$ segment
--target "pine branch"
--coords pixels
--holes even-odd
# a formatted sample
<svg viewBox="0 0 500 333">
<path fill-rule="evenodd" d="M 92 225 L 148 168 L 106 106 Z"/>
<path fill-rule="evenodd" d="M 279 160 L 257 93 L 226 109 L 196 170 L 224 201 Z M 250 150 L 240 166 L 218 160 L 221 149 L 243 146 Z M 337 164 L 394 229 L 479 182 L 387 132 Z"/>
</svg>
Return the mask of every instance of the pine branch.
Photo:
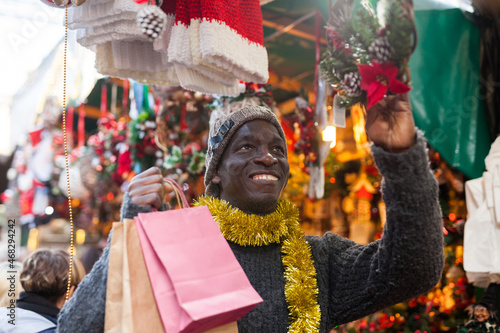
<svg viewBox="0 0 500 333">
<path fill-rule="evenodd" d="M 412 51 L 414 34 L 413 22 L 408 12 L 408 9 L 404 7 L 405 5 L 399 0 L 395 1 L 391 1 L 386 11 L 386 20 L 387 24 L 386 35 L 394 51 L 391 59 L 396 63 L 404 60 L 410 56 Z"/>
<path fill-rule="evenodd" d="M 330 48 L 323 55 L 323 59 L 320 63 L 320 69 L 326 80 L 331 84 L 339 84 L 344 78 L 345 73 L 356 71 L 358 70 L 355 59 L 352 54 L 343 51 L 337 50 Z"/>
<path fill-rule="evenodd" d="M 353 22 L 353 26 L 357 33 L 352 35 L 357 41 L 362 47 L 366 51 L 373 41 L 378 38 L 378 32 L 380 28 L 377 18 L 366 10 L 360 9 L 356 13 Z"/>
</svg>

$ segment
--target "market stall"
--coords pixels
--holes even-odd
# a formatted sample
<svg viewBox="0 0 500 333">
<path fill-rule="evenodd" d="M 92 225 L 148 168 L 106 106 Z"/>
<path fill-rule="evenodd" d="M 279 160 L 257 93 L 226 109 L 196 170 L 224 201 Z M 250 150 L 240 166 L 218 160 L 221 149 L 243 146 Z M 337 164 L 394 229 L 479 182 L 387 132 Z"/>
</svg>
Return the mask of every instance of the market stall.
<svg viewBox="0 0 500 333">
<path fill-rule="evenodd" d="M 12 115 L 21 110 L 36 126 L 31 126 L 6 164 L 7 189 L 2 194 L 2 216 L 19 221 L 19 245 L 30 251 L 40 247 L 67 247 L 70 233 L 69 220 L 74 222 L 78 256 L 102 246 L 114 223 L 119 220 L 123 196 L 133 176 L 153 166 L 160 167 L 164 176 L 178 182 L 190 202 L 203 194 L 209 122 L 219 114 L 228 114 L 243 106 L 258 105 L 269 107 L 278 115 L 287 138 L 290 178 L 282 196 L 299 207 L 302 228 L 306 234 L 320 236 L 330 231 L 365 245 L 380 238 L 385 221 L 385 205 L 380 192 L 381 177 L 371 156 L 365 132 L 365 104 L 348 104 L 341 122 L 335 101 L 352 86 L 331 87 L 320 70 L 320 62 L 332 45 L 332 37 L 325 30 L 333 3 L 326 1 L 301 1 L 279 0 L 240 7 L 228 4 L 220 13 L 201 6 L 198 12 L 181 13 L 167 1 L 147 6 L 147 1 L 128 1 L 129 5 L 112 11 L 103 1 L 69 7 L 68 26 L 78 44 L 95 52 L 94 65 L 100 75 L 77 64 L 89 64 L 86 51 L 70 50 L 67 110 L 63 135 L 59 78 L 47 87 L 44 80 L 36 80 L 17 95 L 10 108 Z M 492 103 L 483 93 L 489 86 L 481 80 L 481 30 L 472 18 L 475 9 L 436 1 L 415 2 L 415 21 L 418 44 L 408 64 L 411 75 L 404 83 L 412 87 L 410 97 L 417 126 L 424 131 L 429 144 L 429 157 L 440 188 L 446 263 L 441 282 L 430 293 L 338 328 L 338 332 L 454 331 L 467 317 L 464 309 L 481 295 L 467 280 L 463 266 L 463 230 L 467 217 L 464 183 L 483 174 L 484 161 L 497 130 L 488 131 L 485 101 Z M 41 77 L 62 77 L 61 48 L 59 44 L 37 70 Z M 67 171 L 70 179 L 72 217 L 68 212 Z M 65 139 L 70 159 L 65 163 Z M 235 12 L 241 21 L 234 19 Z"/>
</svg>

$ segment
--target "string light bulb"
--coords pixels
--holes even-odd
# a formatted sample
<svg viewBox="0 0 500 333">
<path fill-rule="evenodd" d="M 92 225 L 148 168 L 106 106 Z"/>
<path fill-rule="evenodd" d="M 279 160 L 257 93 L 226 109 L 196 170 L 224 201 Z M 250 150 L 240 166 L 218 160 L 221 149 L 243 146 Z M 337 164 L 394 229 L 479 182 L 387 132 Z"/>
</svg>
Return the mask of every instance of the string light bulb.
<svg viewBox="0 0 500 333">
<path fill-rule="evenodd" d="M 330 141 L 331 141 L 331 143 L 330 148 L 334 148 L 336 144 L 336 127 L 334 126 L 328 126 L 323 130 L 322 135 L 323 141 L 327 142 Z"/>
</svg>

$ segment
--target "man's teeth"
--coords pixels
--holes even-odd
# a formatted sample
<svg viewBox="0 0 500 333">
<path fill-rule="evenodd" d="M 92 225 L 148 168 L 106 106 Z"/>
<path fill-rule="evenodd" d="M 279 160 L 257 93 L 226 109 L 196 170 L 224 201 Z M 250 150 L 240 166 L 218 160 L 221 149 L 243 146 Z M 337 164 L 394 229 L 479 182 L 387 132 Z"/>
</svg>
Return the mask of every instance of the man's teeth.
<svg viewBox="0 0 500 333">
<path fill-rule="evenodd" d="M 266 180 L 277 181 L 278 179 L 278 178 L 272 175 L 264 174 L 259 174 L 261 175 L 257 175 L 253 176 L 253 179 L 256 180 Z"/>
</svg>

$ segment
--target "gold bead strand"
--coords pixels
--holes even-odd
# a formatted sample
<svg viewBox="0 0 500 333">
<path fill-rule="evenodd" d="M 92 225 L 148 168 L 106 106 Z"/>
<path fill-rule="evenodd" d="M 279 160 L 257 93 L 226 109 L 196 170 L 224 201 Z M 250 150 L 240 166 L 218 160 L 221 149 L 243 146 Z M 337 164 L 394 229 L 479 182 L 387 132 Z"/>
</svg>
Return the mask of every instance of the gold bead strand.
<svg viewBox="0 0 500 333">
<path fill-rule="evenodd" d="M 70 223 L 71 228 L 70 235 L 70 261 L 66 297 L 65 301 L 68 301 L 70 292 L 73 269 L 74 245 L 74 233 L 73 216 L 71 195 L 70 186 L 70 179 L 69 162 L 67 138 L 66 117 L 66 113 L 67 109 L 66 104 L 67 76 L 67 54 L 68 32 L 68 2 L 65 7 L 65 33 L 64 42 L 63 65 L 63 109 L 62 115 L 64 148 L 65 160 L 66 175 L 68 198 L 68 204 Z"/>
</svg>

